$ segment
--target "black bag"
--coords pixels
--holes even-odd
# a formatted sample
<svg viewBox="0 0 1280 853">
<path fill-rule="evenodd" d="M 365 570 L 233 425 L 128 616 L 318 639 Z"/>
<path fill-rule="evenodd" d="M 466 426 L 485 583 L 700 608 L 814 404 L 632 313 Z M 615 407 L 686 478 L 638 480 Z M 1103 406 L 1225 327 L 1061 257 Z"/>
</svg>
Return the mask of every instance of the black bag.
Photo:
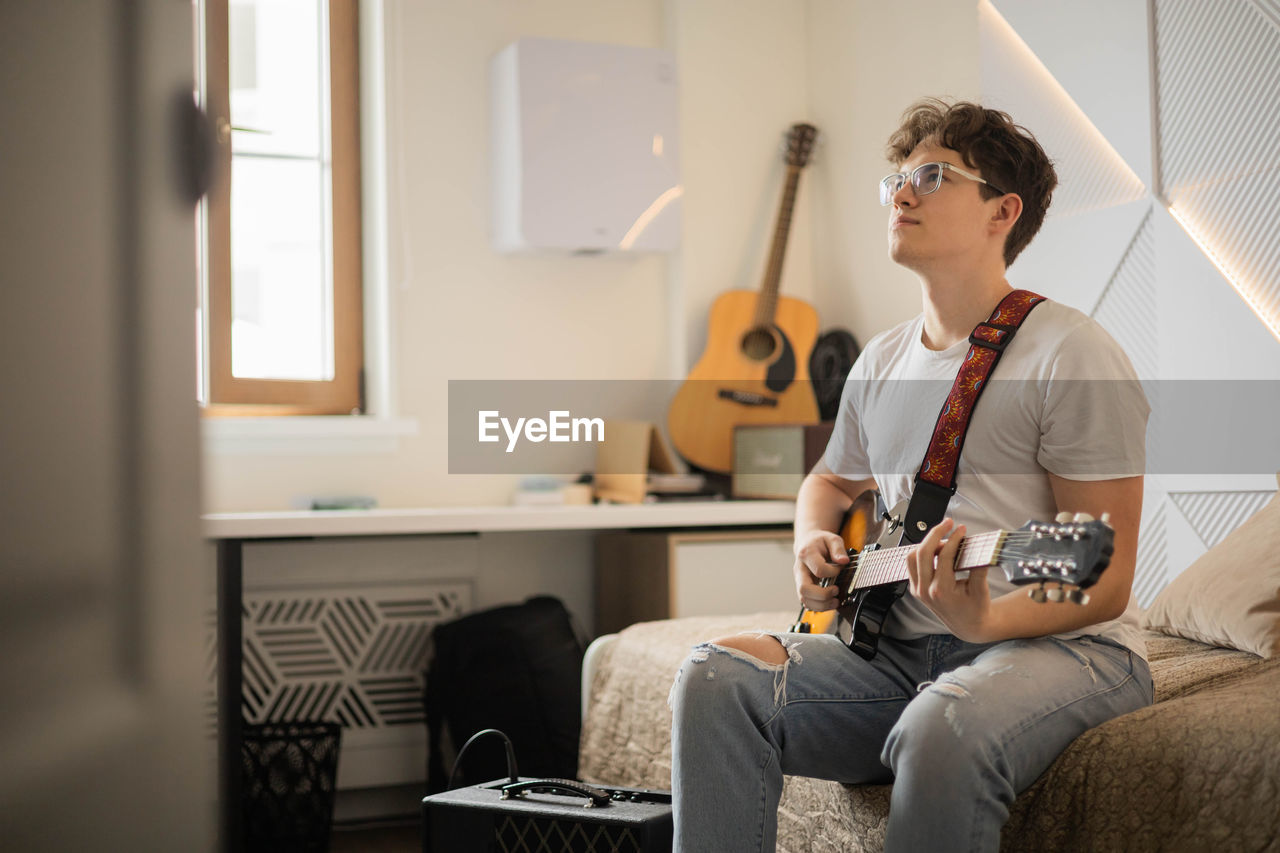
<svg viewBox="0 0 1280 853">
<path fill-rule="evenodd" d="M 512 740 L 520 775 L 571 779 L 576 778 L 580 729 L 581 670 L 585 646 L 560 599 L 537 595 L 518 605 L 504 606 L 474 613 L 433 629 L 434 655 L 426 673 L 424 702 L 428 729 L 428 793 L 443 791 L 447 784 L 443 739 L 445 729 L 455 751 L 475 733 L 488 727 L 500 730 Z M 473 785 L 508 775 L 505 747 L 498 738 L 482 738 L 471 746 L 456 771 L 455 786 Z"/>
</svg>

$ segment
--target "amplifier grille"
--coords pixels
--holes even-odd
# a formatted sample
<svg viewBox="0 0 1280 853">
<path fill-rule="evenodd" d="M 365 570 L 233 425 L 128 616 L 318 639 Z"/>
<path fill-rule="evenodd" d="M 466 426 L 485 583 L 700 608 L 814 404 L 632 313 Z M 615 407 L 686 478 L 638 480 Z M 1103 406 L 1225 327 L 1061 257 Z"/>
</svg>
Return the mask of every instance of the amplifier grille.
<svg viewBox="0 0 1280 853">
<path fill-rule="evenodd" d="M 628 826 L 594 824 L 540 817 L 506 815 L 495 830 L 498 849 L 504 853 L 642 853 L 643 848 L 633 829 Z"/>
</svg>

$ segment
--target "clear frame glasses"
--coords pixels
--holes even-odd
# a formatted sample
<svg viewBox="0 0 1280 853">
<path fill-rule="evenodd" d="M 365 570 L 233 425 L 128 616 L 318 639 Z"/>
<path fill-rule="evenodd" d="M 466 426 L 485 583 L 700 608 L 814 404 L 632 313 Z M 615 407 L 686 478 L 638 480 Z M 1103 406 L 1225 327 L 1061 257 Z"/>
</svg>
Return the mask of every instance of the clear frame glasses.
<svg viewBox="0 0 1280 853">
<path fill-rule="evenodd" d="M 893 198 L 909 179 L 916 195 L 925 195 L 935 192 L 940 185 L 943 171 L 951 171 L 969 179 L 989 186 L 1002 196 L 1005 192 L 987 181 L 960 168 L 944 162 L 928 162 L 920 165 L 909 174 L 900 172 L 886 176 L 880 181 L 879 188 L 880 203 L 884 206 L 892 204 Z"/>
</svg>

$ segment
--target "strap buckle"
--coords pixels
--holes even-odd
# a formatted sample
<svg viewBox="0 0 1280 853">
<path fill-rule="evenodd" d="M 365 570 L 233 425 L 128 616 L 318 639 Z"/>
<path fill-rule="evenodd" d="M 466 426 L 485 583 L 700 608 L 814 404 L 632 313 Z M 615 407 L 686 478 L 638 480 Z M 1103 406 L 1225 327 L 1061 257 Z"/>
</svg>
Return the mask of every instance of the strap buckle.
<svg viewBox="0 0 1280 853">
<path fill-rule="evenodd" d="M 984 321 L 976 326 L 968 339 L 970 344 L 1001 352 L 1007 347 L 1018 327 L 1009 325 L 988 323 Z"/>
<path fill-rule="evenodd" d="M 956 486 L 945 487 L 924 479 L 917 474 L 914 484 L 913 492 L 907 508 L 904 524 L 903 539 L 913 544 L 919 543 L 924 537 L 928 530 L 942 521 L 946 514 L 950 500 L 956 491 Z"/>
</svg>

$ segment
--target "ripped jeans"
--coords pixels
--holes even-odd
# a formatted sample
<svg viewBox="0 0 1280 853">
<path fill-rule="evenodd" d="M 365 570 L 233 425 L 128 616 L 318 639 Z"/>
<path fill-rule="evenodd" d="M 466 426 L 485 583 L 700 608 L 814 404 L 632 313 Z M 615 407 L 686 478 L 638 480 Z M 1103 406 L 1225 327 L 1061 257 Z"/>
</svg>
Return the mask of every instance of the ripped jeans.
<svg viewBox="0 0 1280 853">
<path fill-rule="evenodd" d="M 852 783 L 893 783 L 886 851 L 997 851 L 1010 804 L 1084 731 L 1152 702 L 1152 683 L 1146 661 L 1126 648 L 1099 637 L 1041 638 L 975 646 L 948 634 L 911 640 L 882 639 L 875 659 L 866 662 L 832 635 L 773 634 L 787 647 L 788 661 L 770 666 L 741 651 L 711 644 L 698 645 L 681 667 L 671 692 L 676 850 L 691 853 L 774 851 L 784 773 Z"/>
</svg>

